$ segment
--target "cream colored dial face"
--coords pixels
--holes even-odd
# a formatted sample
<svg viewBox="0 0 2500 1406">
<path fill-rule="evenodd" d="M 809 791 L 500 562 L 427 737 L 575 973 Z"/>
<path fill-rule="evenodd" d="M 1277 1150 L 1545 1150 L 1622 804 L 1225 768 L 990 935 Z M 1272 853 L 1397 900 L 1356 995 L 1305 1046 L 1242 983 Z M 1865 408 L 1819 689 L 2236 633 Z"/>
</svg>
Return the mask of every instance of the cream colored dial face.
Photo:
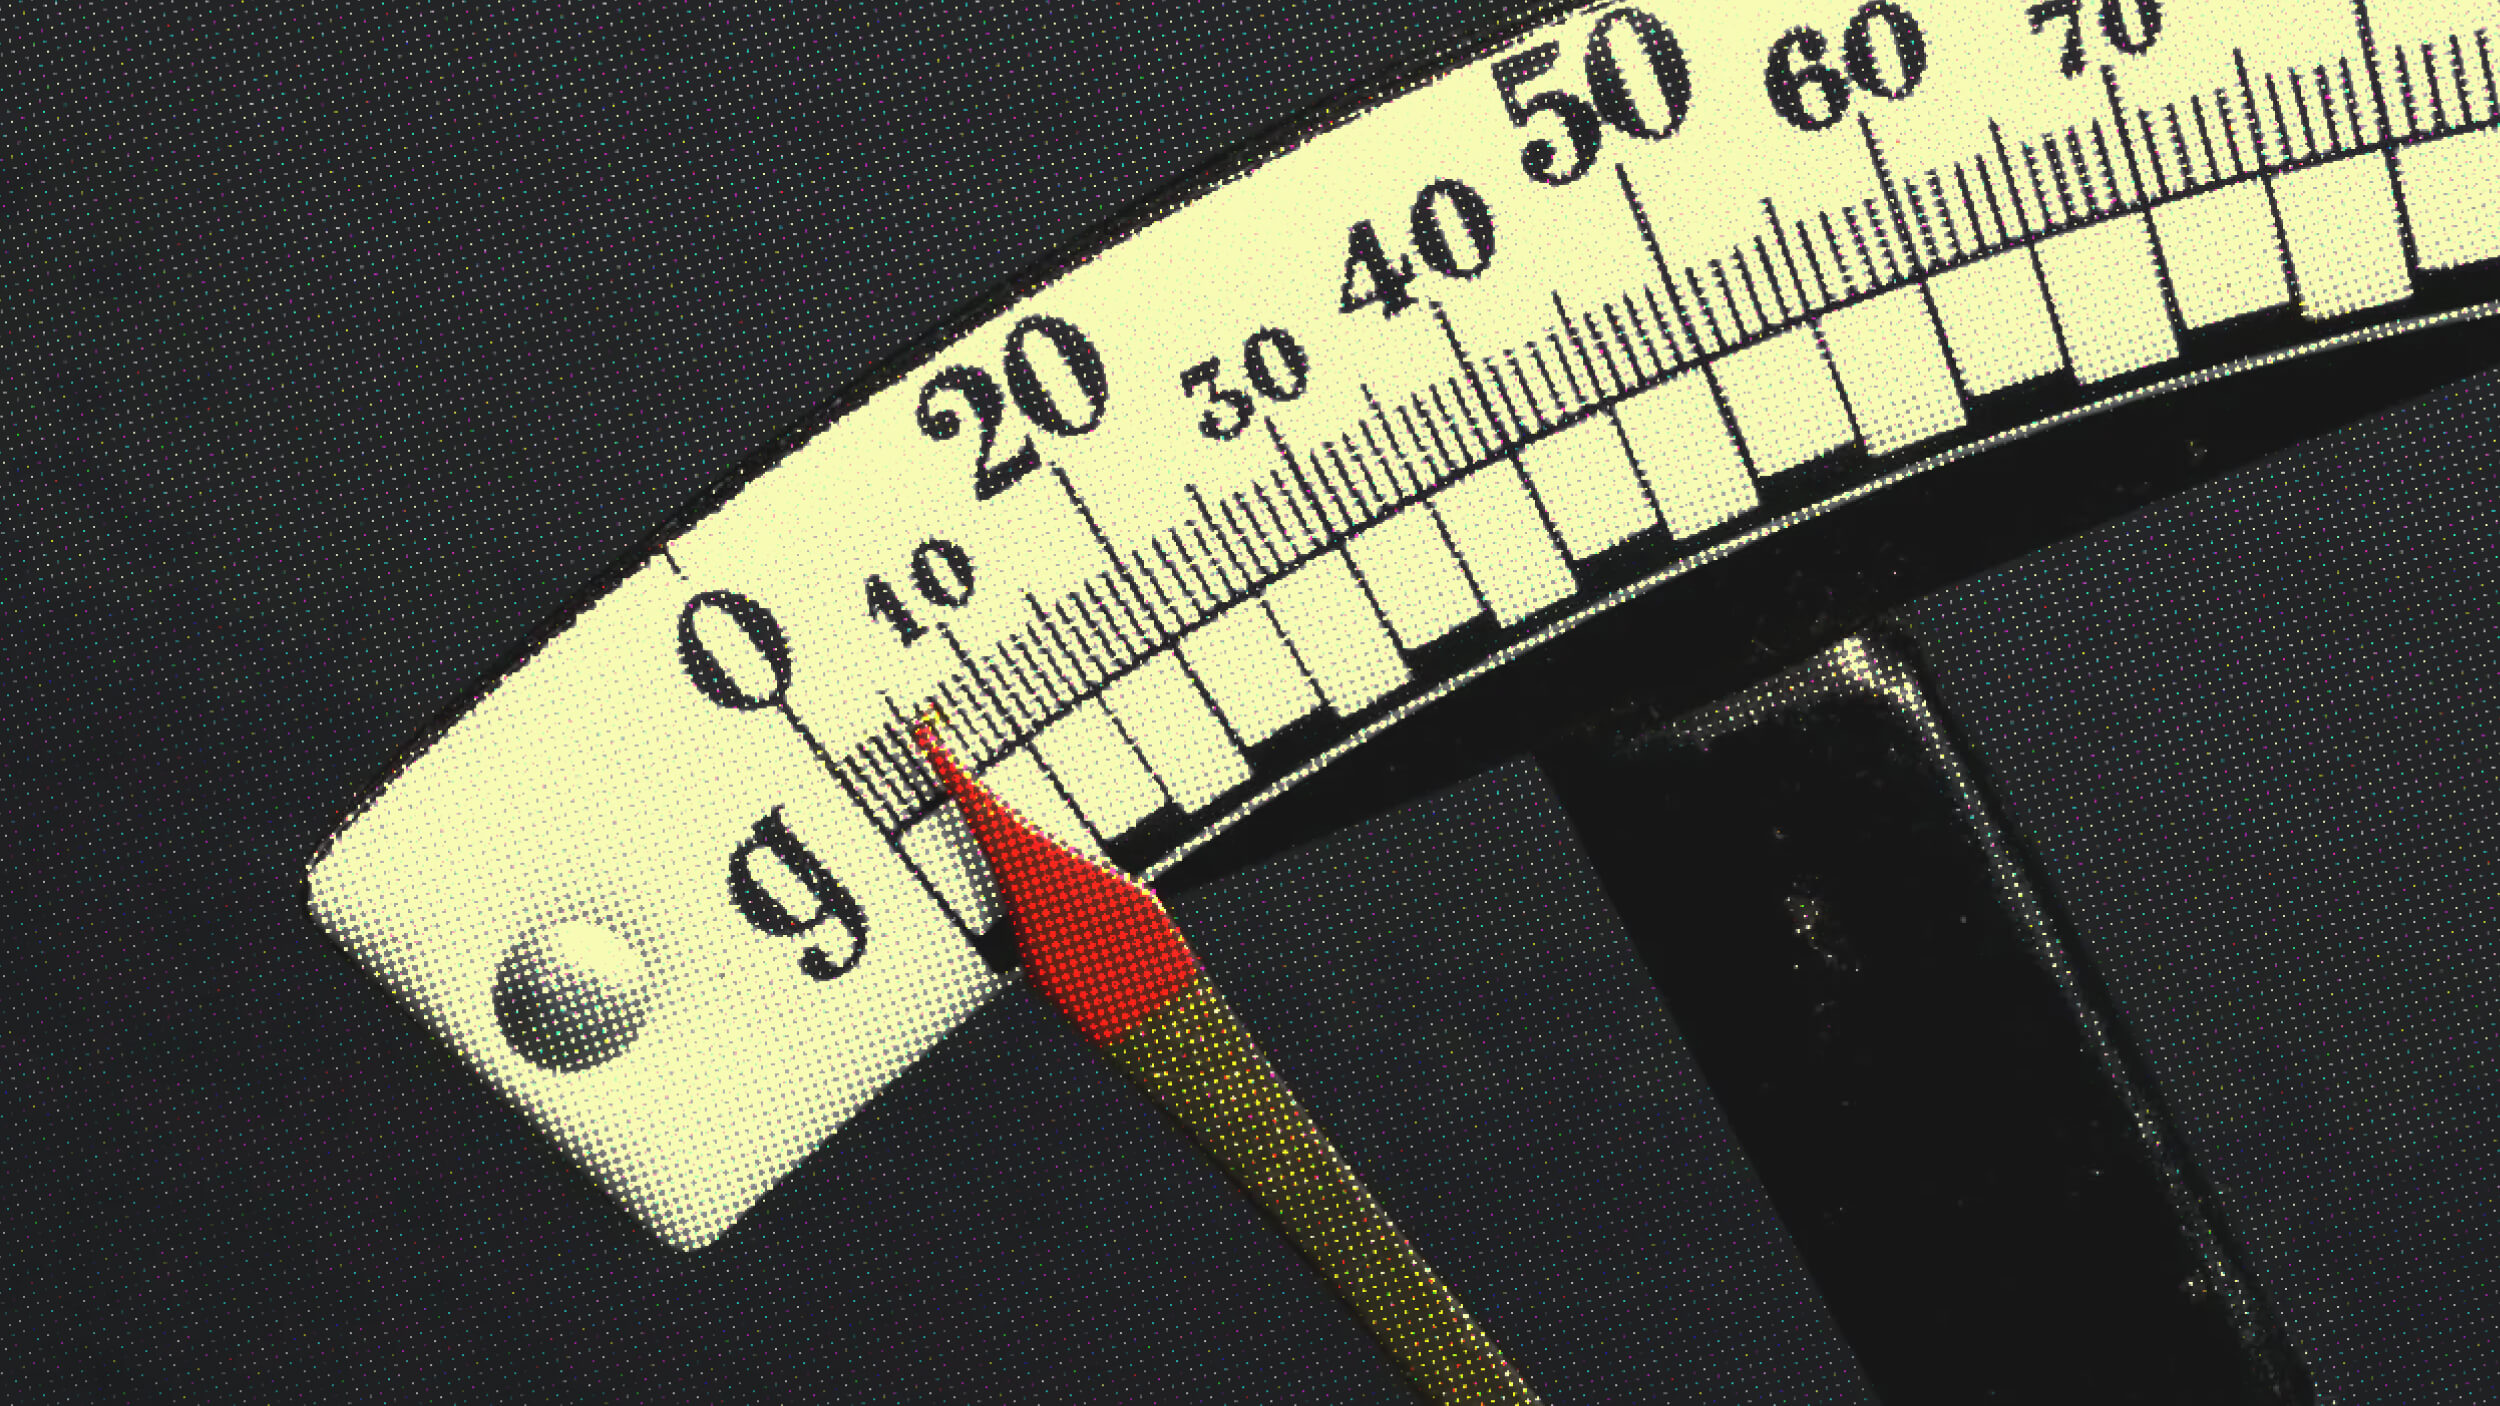
<svg viewBox="0 0 2500 1406">
<path fill-rule="evenodd" d="M 317 918 L 468 1062 L 670 1244 L 702 1246 L 1004 983 L 968 943 L 997 915 L 974 851 L 902 736 L 930 708 L 998 795 L 1070 843 L 1153 872 L 1267 793 L 1534 640 L 1817 510 L 1973 447 L 2006 395 L 2043 394 L 2070 412 L 2220 368 L 2202 352 L 2217 330 L 2258 328 L 2282 354 L 2483 311 L 2437 298 L 2500 256 L 2500 101 L 2489 36 L 2500 9 L 2463 0 L 2078 0 L 2049 7 L 1947 0 L 1704 5 L 1661 0 L 1570 13 L 1284 149 L 1095 254 L 853 407 L 640 563 L 380 788 L 312 865 Z"/>
</svg>

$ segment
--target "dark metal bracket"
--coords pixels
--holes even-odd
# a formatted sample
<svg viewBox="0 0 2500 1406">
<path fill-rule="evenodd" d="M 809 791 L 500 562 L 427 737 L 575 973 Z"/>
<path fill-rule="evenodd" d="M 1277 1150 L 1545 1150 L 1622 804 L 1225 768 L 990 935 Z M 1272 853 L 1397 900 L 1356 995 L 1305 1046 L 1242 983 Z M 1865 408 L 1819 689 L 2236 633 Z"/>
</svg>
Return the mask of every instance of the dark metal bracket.
<svg viewBox="0 0 2500 1406">
<path fill-rule="evenodd" d="M 1910 641 L 1890 631 L 1853 636 L 1769 680 L 1661 725 L 1630 711 L 1621 726 L 1587 728 L 1538 752 L 1653 976 L 1847 1337 L 1886 1401 L 2309 1402 L 2307 1377 L 2239 1256 L 2104 988 L 2069 940 L 2061 911 L 1926 682 Z"/>
</svg>

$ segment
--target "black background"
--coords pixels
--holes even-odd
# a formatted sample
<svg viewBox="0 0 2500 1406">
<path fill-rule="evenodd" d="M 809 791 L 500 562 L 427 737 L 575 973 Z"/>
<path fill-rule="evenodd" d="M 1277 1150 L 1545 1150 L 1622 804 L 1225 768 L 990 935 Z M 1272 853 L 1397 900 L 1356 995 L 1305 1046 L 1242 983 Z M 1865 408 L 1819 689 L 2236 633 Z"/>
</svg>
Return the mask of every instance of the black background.
<svg viewBox="0 0 2500 1406">
<path fill-rule="evenodd" d="M 716 1397 L 843 1380 L 858 1312 L 810 1293 L 804 1241 L 769 1248 L 770 1306 L 651 1244 L 443 1053 L 301 915 L 300 864 L 347 803 L 413 732 L 680 502 L 828 393 L 1016 270 L 1217 151 L 1392 60 L 1434 50 L 1503 7 L 1338 3 L 1179 12 L 1100 4 L 695 11 L 658 23 L 631 10 L 394 8 L 386 14 L 20 9 L 5 59 L 9 484 L 5 744 L 12 946 L 0 1110 L 10 1144 L 0 1396 L 44 1400 Z M 2304 590 L 2249 570 L 2204 575 L 2209 625 L 2146 633 L 2143 621 L 2195 617 L 2160 567 L 2251 514 L 2228 506 L 2117 567 L 2071 555 L 1937 635 L 1951 689 L 2114 971 L 2132 940 L 2148 974 L 2131 997 L 2216 1126 L 2248 1135 L 2208 1147 L 2264 1241 L 2313 1365 L 2356 1400 L 2470 1399 L 2495 1371 L 2472 1310 L 2487 1299 L 2489 1144 L 2457 1137 L 2490 1100 L 2477 817 L 2489 815 L 2487 648 L 2489 495 L 2473 477 L 2488 416 L 2443 431 L 2448 477 L 2411 505 L 2363 495 L 2348 538 L 2417 545 L 2354 564 L 2298 531 L 2332 516 L 2291 499 L 2230 560 L 2279 562 Z M 2204 1001 L 2160 954 L 2216 971 L 2264 937 L 2271 1003 Z M 2397 936 L 2419 940 L 2352 1043 L 2314 1042 Z M 2318 683 L 2400 599 L 2376 667 L 2343 694 Z M 2423 458 L 2324 459 L 2319 503 Z M 2336 989 L 2307 974 L 2297 937 L 2334 900 Z M 2402 855 L 2425 834 L 2445 843 L 2355 878 L 2316 854 Z M 636 1265 L 621 1281 L 567 1266 L 587 1245 Z"/>
<path fill-rule="evenodd" d="M 2493 838 L 2500 811 L 2500 556 L 2500 377 L 2490 373 L 1922 602 L 1911 615 L 1935 662 L 1943 701 L 1964 723 L 2108 988 L 2323 1402 L 2478 1401 L 2500 1391 L 2500 1341 L 2488 1314 L 2500 1284 L 2500 967 L 2486 938 L 2495 926 Z"/>
<path fill-rule="evenodd" d="M 385 11 L 20 8 L 5 59 L 10 484 L 6 744 L 14 971 L 6 1057 L 13 1312 L 0 1395 L 106 1399 L 449 1395 L 501 1381 L 527 1395 L 560 1391 L 520 1353 L 530 1341 L 636 1334 L 582 1295 L 481 1294 L 477 1265 L 559 1252 L 481 1227 L 616 1214 L 431 1044 L 301 913 L 300 865 L 351 800 L 411 735 L 682 501 L 834 390 L 1021 268 L 1267 124 L 1482 23 L 1493 7 L 1331 3 L 1188 15 L 1113 4 L 694 9 L 402 6 Z M 771 1326 L 770 1353 L 839 1354 L 840 1304 Z M 638 1341 L 620 1365 L 676 1346 Z"/>
</svg>

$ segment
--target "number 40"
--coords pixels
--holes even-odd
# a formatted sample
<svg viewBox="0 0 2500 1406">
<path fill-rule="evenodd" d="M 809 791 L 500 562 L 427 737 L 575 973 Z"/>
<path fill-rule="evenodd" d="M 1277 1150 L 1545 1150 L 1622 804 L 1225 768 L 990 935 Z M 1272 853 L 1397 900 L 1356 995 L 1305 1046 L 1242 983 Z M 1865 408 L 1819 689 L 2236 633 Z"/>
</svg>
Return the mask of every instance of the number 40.
<svg viewBox="0 0 2500 1406">
<path fill-rule="evenodd" d="M 1490 209 L 1481 194 L 1462 181 L 1444 178 L 1425 187 L 1411 204 L 1409 225 L 1412 242 L 1427 266 L 1443 277 L 1468 280 L 1485 271 L 1495 252 L 1495 227 Z M 1359 221 L 1349 228 L 1346 265 L 1340 292 L 1340 311 L 1350 314 L 1375 305 L 1389 318 L 1418 301 L 1406 288 L 1417 276 L 1410 260 L 1403 256 L 1393 266 L 1370 219 Z M 1446 208 L 1455 218 L 1467 252 L 1463 259 L 1441 212 Z"/>
</svg>

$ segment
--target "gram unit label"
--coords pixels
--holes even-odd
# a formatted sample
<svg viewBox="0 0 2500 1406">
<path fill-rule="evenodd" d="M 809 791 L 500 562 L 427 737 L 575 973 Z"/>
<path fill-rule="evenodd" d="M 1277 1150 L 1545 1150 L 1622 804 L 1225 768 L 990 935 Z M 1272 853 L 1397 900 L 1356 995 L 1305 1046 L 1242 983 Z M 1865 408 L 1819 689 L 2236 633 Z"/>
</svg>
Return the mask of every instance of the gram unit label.
<svg viewBox="0 0 2500 1406">
<path fill-rule="evenodd" d="M 927 714 L 1000 798 L 1079 849 L 1149 874 L 1312 765 L 1539 638 L 1790 522 L 2005 431 L 1992 406 L 2082 407 L 2243 360 L 2485 311 L 2500 237 L 2500 94 L 2488 35 L 2500 9 L 2466 0 L 1785 0 L 1725 7 L 1656 1 L 1569 13 L 1224 176 L 871 393 L 668 538 L 371 794 L 310 868 L 316 917 L 466 1061 L 670 1244 L 702 1246 L 1009 978 L 975 948 L 998 916 L 978 855 L 906 735 Z"/>
</svg>

